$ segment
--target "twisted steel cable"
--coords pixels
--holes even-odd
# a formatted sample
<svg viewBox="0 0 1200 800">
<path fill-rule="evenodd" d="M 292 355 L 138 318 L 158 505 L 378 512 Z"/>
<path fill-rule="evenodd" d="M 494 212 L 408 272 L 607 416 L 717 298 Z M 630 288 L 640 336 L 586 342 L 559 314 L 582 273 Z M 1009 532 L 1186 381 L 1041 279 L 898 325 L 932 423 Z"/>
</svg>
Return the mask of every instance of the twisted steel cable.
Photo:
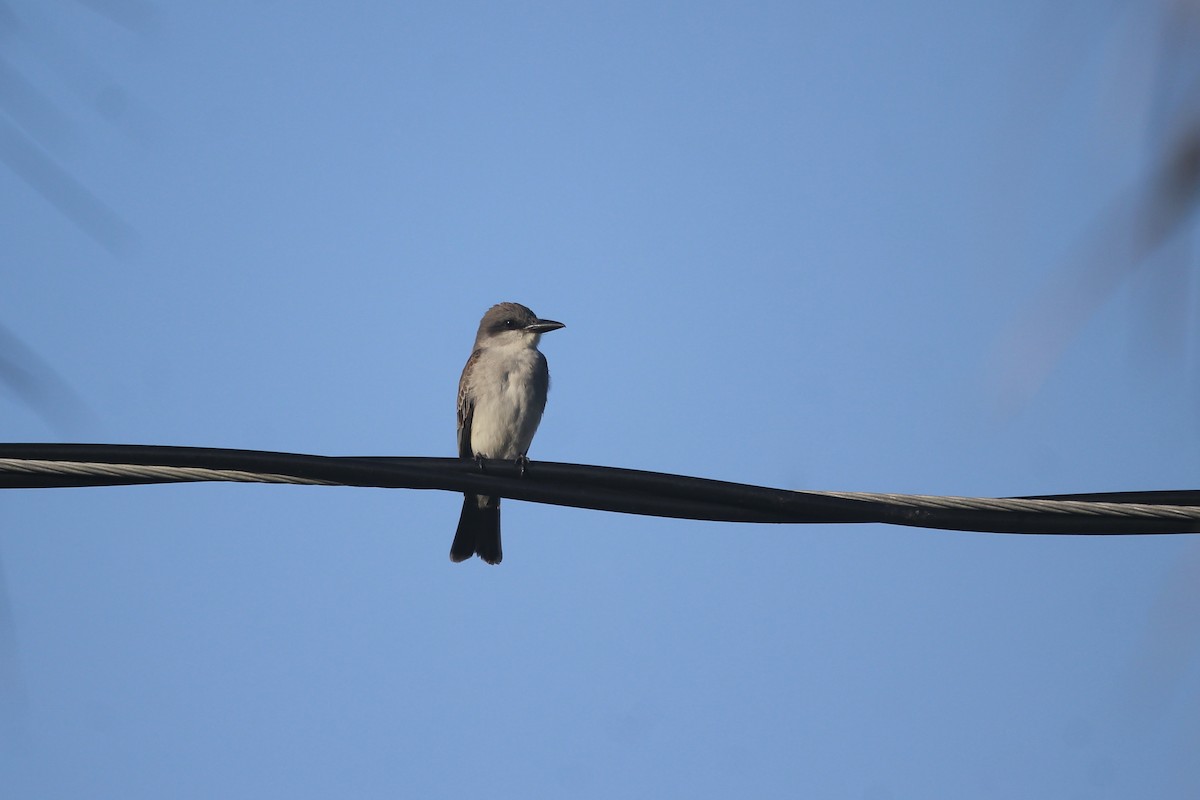
<svg viewBox="0 0 1200 800">
<path fill-rule="evenodd" d="M 523 476 L 515 463 L 489 460 L 481 468 L 473 461 L 450 458 L 392 457 L 336 457 L 262 451 L 163 446 L 84 444 L 0 444 L 0 488 L 43 488 L 213 481 L 422 489 L 485 493 L 522 500 L 624 513 L 702 520 L 766 523 L 881 523 L 965 531 L 1048 534 L 1151 534 L 1200 532 L 1200 491 L 1136 492 L 1008 498 L 979 498 L 847 492 L 794 491 L 646 471 L 552 462 L 533 462 Z"/>
</svg>

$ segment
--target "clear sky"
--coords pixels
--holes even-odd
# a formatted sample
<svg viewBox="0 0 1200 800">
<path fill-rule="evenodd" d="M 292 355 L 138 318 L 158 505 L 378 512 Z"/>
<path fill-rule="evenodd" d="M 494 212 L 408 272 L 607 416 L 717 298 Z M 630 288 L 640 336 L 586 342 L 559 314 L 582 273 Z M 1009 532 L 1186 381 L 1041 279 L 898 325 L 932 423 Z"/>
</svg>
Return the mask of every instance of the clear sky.
<svg viewBox="0 0 1200 800">
<path fill-rule="evenodd" d="M 70 385 L 87 412 L 57 415 L 0 392 L 4 440 L 197 445 L 345 455 L 453 455 L 456 382 L 483 310 L 507 299 L 568 325 L 543 339 L 553 388 L 531 458 L 669 471 L 788 488 L 994 495 L 1200 487 L 1190 230 L 1101 293 L 1082 321 L 1027 346 L 1056 355 L 1044 379 L 1017 405 L 1011 340 L 1058 279 L 1115 253 L 1097 245 L 1149 169 L 1178 98 L 1163 99 L 1164 78 L 1196 66 L 1162 57 L 1161 36 L 1186 4 L 986 2 L 280 3 L 7 0 L 0 8 L 0 322 Z M 502 566 L 447 560 L 461 498 L 450 493 L 302 487 L 195 485 L 0 492 L 4 741 L 0 780 L 20 798 L 494 797 L 1179 798 L 1200 794 L 1200 541 L 1189 537 L 1037 538 L 866 526 L 750 526 L 642 518 L 508 501 Z"/>
</svg>

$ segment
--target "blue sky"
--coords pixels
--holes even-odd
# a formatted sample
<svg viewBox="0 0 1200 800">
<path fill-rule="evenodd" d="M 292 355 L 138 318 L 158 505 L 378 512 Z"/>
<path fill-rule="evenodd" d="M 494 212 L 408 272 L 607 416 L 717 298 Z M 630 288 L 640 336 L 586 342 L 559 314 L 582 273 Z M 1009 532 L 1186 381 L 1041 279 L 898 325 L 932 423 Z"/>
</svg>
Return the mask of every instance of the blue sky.
<svg viewBox="0 0 1200 800">
<path fill-rule="evenodd" d="M 568 325 L 542 341 L 553 373 L 550 402 L 531 458 L 642 468 L 791 488 L 987 495 L 1198 487 L 1191 231 L 1132 270 L 1077 328 L 1031 347 L 1062 352 L 1030 398 L 1014 408 L 1010 342 L 1055 281 L 1081 268 L 1151 165 L 1163 123 L 1158 35 L 1172 5 L 1076 4 L 1049 12 L 1036 3 L 350 4 L 129 3 L 122 25 L 80 3 L 13 0 L 2 53 L 52 111 L 21 116 L 10 91 L 0 119 L 96 197 L 101 236 L 91 235 L 0 162 L 1 322 L 69 383 L 88 411 L 60 422 L 4 393 L 5 439 L 192 445 L 351 455 L 453 455 L 455 386 L 482 311 L 510 299 Z M 447 561 L 460 499 L 449 493 L 330 488 L 197 485 L 6 492 L 0 498 L 0 552 L 8 606 L 5 779 L 23 797 L 729 797 L 1191 797 L 1197 792 L 1199 549 L 1189 537 L 1037 538 L 865 526 L 749 526 L 654 519 L 507 502 L 503 566 Z"/>
</svg>

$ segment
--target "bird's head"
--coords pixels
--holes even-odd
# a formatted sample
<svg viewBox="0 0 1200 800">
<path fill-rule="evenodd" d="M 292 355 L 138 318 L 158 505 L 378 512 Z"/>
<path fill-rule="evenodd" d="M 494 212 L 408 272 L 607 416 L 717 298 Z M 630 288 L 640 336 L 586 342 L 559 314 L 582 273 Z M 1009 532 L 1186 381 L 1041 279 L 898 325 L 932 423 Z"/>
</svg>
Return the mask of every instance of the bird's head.
<svg viewBox="0 0 1200 800">
<path fill-rule="evenodd" d="M 541 319 L 530 309 L 517 303 L 505 302 L 491 307 L 482 318 L 476 338 L 476 346 L 536 346 L 542 334 L 565 327 L 563 323 L 551 320 Z"/>
</svg>

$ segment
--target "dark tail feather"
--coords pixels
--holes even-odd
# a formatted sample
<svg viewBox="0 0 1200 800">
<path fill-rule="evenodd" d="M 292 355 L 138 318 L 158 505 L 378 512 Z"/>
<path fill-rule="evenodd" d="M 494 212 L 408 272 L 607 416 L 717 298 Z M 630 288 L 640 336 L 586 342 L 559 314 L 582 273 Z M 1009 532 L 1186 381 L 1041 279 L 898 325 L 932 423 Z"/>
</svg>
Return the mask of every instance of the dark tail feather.
<svg viewBox="0 0 1200 800">
<path fill-rule="evenodd" d="M 502 557 L 500 531 L 500 511 L 498 501 L 493 497 L 485 508 L 479 508 L 478 497 L 466 494 L 457 529 L 450 552 L 451 561 L 458 562 L 466 560 L 476 553 L 488 564 L 500 564 Z"/>
</svg>

